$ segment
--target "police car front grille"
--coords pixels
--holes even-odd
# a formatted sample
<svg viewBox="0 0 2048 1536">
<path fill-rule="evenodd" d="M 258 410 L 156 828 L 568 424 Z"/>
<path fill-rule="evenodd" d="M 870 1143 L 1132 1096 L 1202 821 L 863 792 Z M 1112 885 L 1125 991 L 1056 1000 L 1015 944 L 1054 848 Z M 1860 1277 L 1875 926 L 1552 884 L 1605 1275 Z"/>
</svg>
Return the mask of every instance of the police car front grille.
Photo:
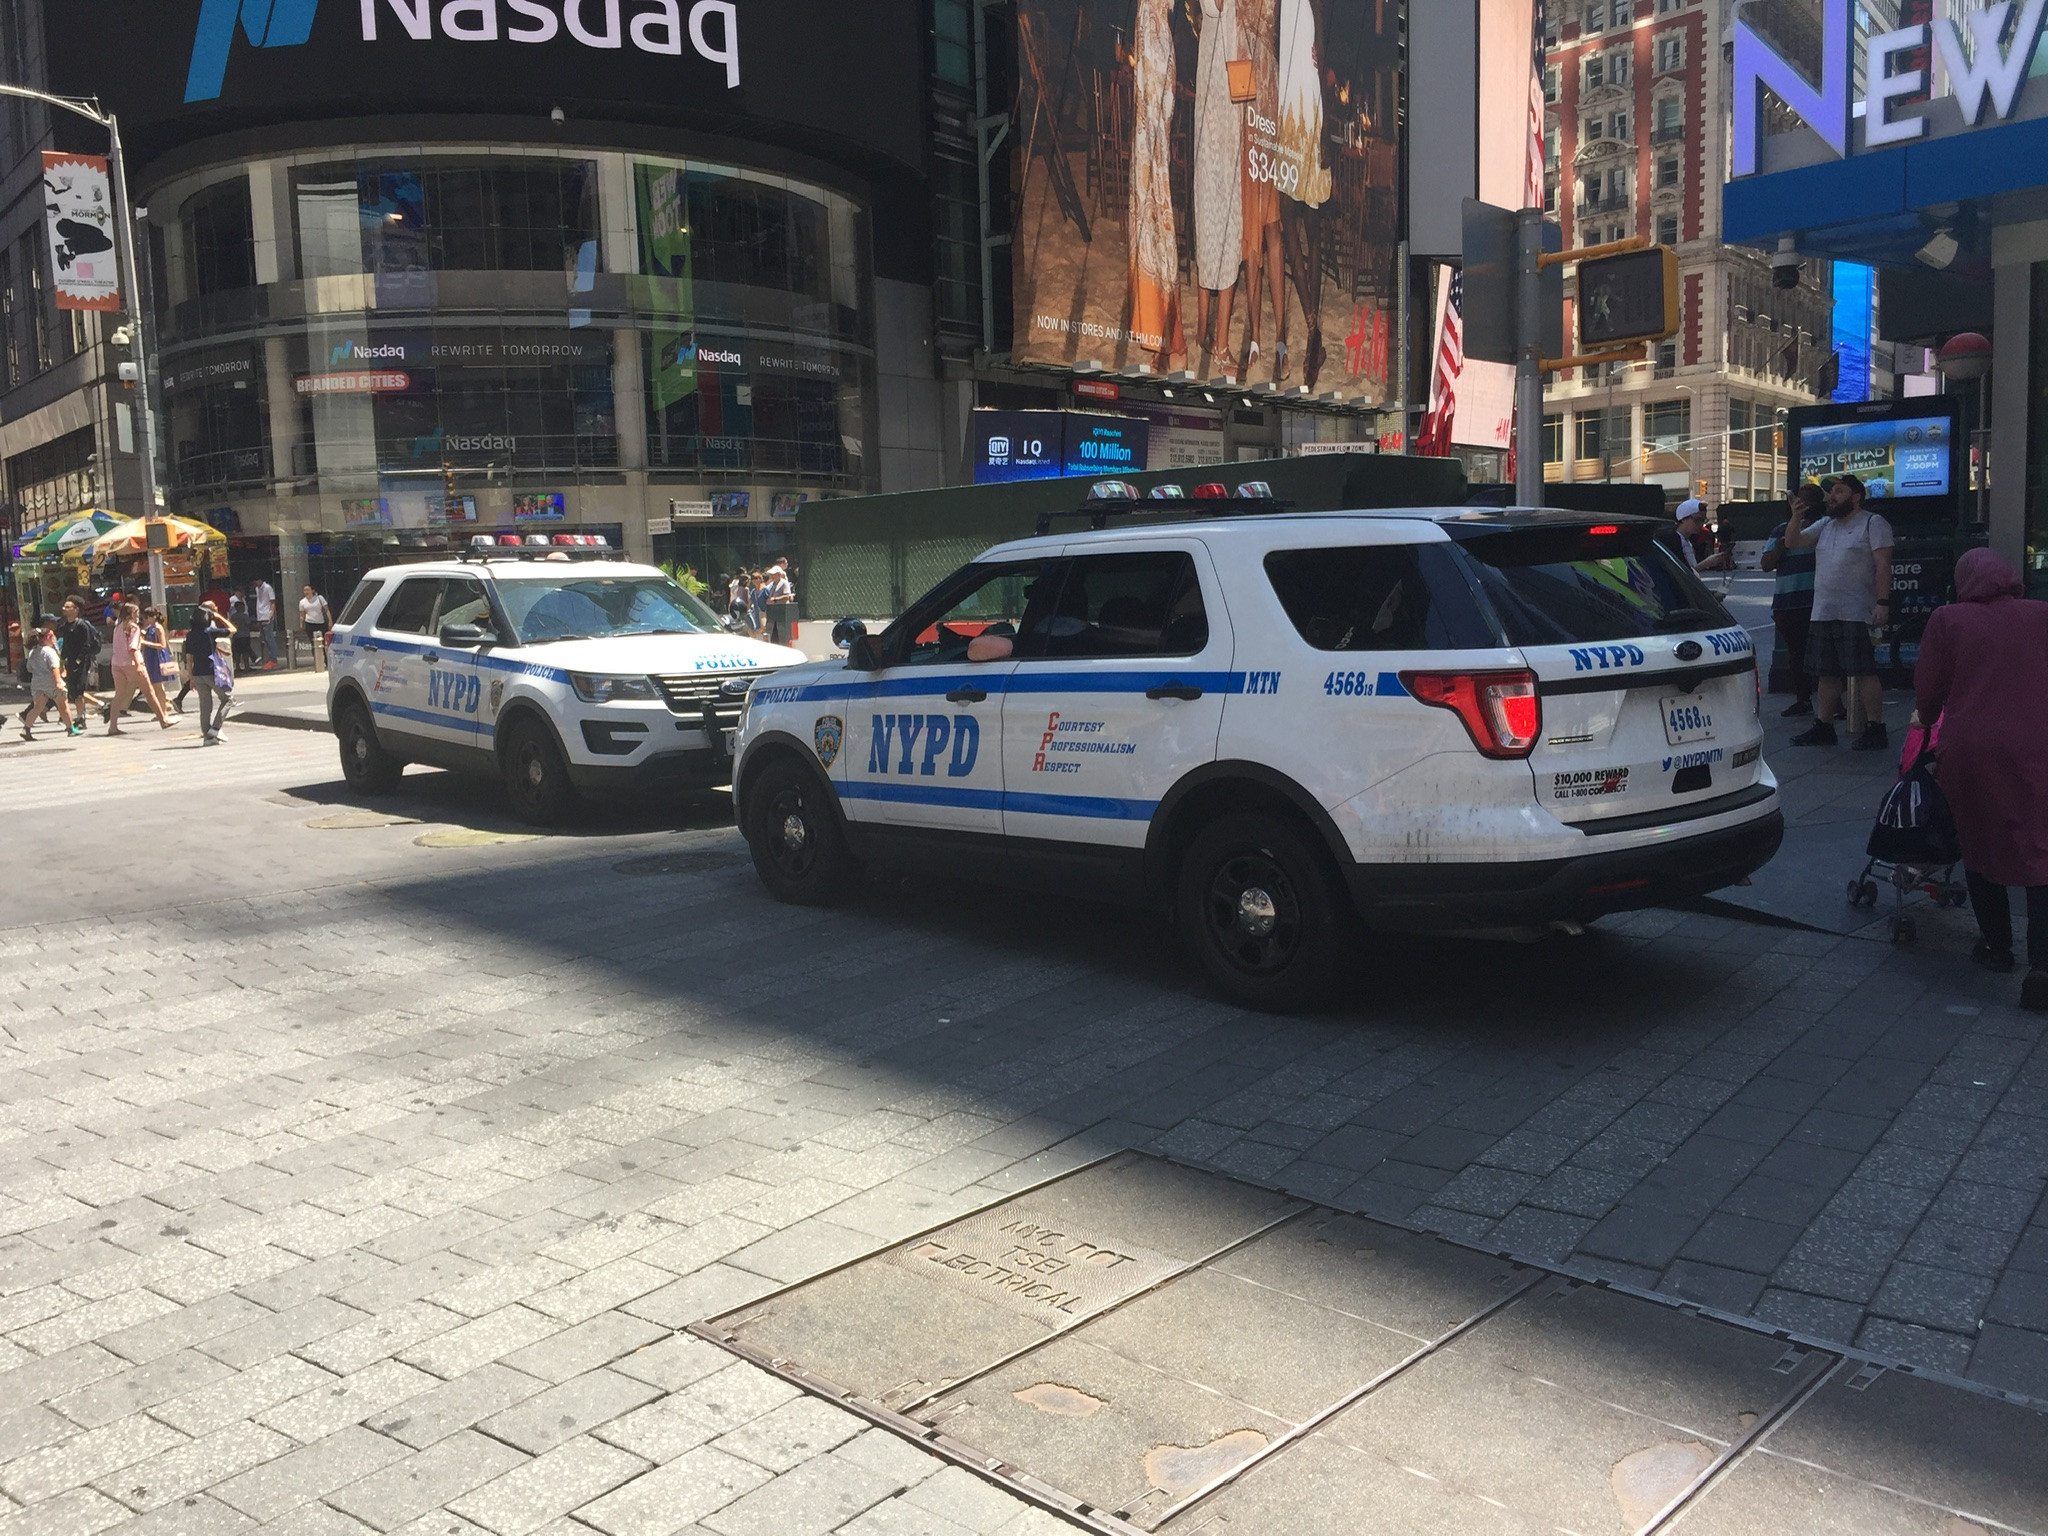
<svg viewBox="0 0 2048 1536">
<path fill-rule="evenodd" d="M 738 725 L 744 701 L 743 696 L 726 696 L 723 691 L 725 684 L 738 680 L 752 681 L 762 673 L 723 673 L 657 676 L 655 680 L 672 713 L 694 719 L 702 719 L 707 703 L 718 725 L 729 728 Z"/>
</svg>

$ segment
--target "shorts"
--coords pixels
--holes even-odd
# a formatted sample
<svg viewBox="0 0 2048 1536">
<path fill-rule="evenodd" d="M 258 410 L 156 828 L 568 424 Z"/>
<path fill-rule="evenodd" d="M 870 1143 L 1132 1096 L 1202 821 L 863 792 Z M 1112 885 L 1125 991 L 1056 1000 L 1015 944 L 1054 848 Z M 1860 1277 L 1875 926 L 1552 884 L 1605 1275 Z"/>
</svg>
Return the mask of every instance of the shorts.
<svg viewBox="0 0 2048 1536">
<path fill-rule="evenodd" d="M 328 633 L 330 625 L 322 623 L 307 623 L 305 627 L 305 634 L 310 642 L 324 638 Z"/>
<path fill-rule="evenodd" d="M 1858 677 L 1875 675 L 1878 670 L 1868 624 L 1852 621 L 1817 621 L 1810 624 L 1806 648 L 1806 672 L 1813 677 Z"/>
<path fill-rule="evenodd" d="M 90 686 L 91 678 L 91 667 L 84 663 L 67 664 L 65 671 L 65 689 L 70 702 L 77 704 Z"/>
</svg>

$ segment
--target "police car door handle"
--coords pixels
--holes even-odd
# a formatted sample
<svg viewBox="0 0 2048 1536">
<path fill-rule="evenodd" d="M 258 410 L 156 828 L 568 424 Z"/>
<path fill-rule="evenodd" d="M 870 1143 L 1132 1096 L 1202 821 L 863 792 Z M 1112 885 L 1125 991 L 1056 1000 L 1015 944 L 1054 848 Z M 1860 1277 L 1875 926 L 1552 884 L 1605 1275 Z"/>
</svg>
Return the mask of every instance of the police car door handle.
<svg viewBox="0 0 2048 1536">
<path fill-rule="evenodd" d="M 957 704 L 971 704 L 985 701 L 988 696 L 984 690 L 969 686 L 954 690 L 945 695 L 946 702 Z"/>
<path fill-rule="evenodd" d="M 1198 699 L 1203 696 L 1203 690 L 1198 686 L 1186 684 L 1176 679 L 1164 684 L 1148 689 L 1145 696 L 1150 700 L 1164 700 L 1168 699 L 1187 701 Z"/>
<path fill-rule="evenodd" d="M 438 663 L 441 658 L 437 652 L 430 652 L 423 653 L 422 659 L 426 662 L 430 664 Z"/>
</svg>

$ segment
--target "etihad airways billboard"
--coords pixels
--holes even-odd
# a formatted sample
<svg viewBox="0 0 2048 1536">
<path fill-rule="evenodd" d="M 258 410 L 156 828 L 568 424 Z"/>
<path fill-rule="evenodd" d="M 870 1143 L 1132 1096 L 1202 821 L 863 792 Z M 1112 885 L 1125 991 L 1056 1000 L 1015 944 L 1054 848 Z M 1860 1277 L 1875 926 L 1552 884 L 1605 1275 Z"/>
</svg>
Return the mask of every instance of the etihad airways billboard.
<svg viewBox="0 0 2048 1536">
<path fill-rule="evenodd" d="M 2038 57 L 2044 25 L 2048 25 L 2048 0 L 2001 0 L 1964 10 L 1960 20 L 1944 16 L 1856 39 L 1853 0 L 1822 0 L 1822 44 L 1819 81 L 1784 56 L 1740 9 L 1734 19 L 1732 175 L 1737 178 L 1920 140 L 1945 137 L 2005 121 L 2048 116 L 2048 69 Z M 1768 96 L 1776 96 L 1810 131 L 1765 137 Z M 1863 101 L 1852 100 L 1858 46 L 1867 88 Z"/>
</svg>

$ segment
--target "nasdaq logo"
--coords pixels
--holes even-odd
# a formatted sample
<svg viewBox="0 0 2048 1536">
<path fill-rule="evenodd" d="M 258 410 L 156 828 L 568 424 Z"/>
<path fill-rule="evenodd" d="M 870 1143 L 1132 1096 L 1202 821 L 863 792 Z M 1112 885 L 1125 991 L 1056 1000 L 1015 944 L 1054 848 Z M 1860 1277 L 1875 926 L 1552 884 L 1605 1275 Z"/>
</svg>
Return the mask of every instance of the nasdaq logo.
<svg viewBox="0 0 2048 1536">
<path fill-rule="evenodd" d="M 436 0 L 359 0 L 361 41 L 373 44 L 383 37 L 425 41 L 544 44 L 563 38 L 593 49 L 618 50 L 629 46 L 645 54 L 681 56 L 686 48 L 723 71 L 727 90 L 740 87 L 738 16 L 735 0 L 693 0 L 685 19 L 681 0 L 634 0 L 636 12 L 623 14 L 621 0 L 501 0 L 480 0 L 442 0 L 437 11 Z M 237 27 L 254 48 L 281 48 L 308 43 L 320 0 L 203 0 L 184 97 L 187 104 L 220 100 Z"/>
<path fill-rule="evenodd" d="M 871 739 L 867 773 L 936 776 L 940 761 L 944 758 L 947 777 L 965 777 L 972 773 L 979 751 L 980 723 L 971 715 L 871 715 Z"/>
<path fill-rule="evenodd" d="M 221 96 L 229 57 L 238 23 L 251 46 L 266 48 L 300 46 L 309 41 L 319 0 L 203 0 L 184 96 L 186 103 L 217 100 Z"/>
</svg>

